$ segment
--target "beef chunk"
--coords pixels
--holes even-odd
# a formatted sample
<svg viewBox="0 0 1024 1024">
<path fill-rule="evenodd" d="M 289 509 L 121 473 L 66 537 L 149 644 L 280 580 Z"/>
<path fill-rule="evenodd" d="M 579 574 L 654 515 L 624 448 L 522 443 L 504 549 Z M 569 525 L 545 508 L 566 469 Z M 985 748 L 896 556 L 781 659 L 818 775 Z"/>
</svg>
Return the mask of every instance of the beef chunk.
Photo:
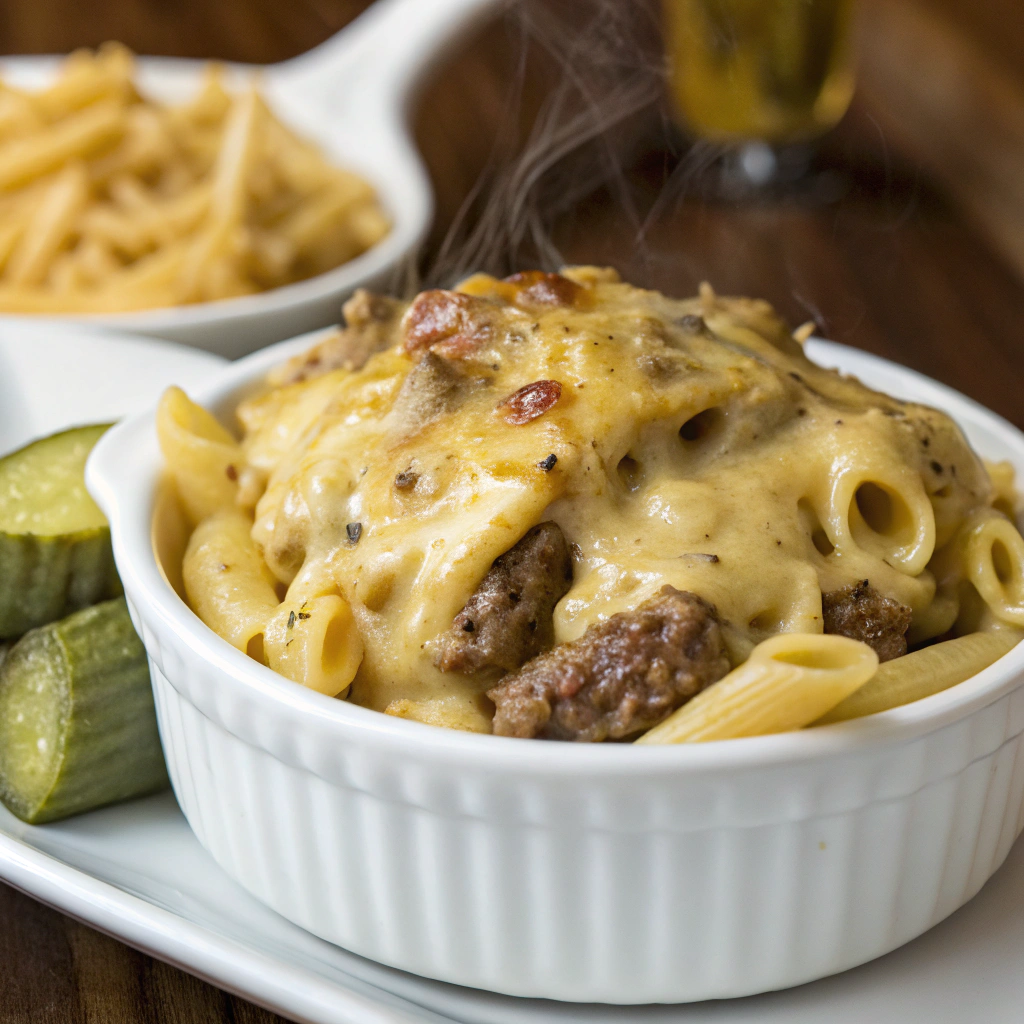
<svg viewBox="0 0 1024 1024">
<path fill-rule="evenodd" d="M 392 345 L 396 341 L 404 302 L 359 288 L 343 307 L 345 327 L 304 353 L 294 357 L 270 376 L 270 381 L 275 387 L 312 379 L 337 369 L 359 370 L 363 367 L 371 355 Z"/>
<path fill-rule="evenodd" d="M 487 693 L 497 706 L 492 731 L 499 735 L 581 741 L 630 738 L 658 724 L 681 705 L 730 671 L 716 609 L 696 595 L 666 585 L 659 594 L 629 612 L 621 613 L 590 627 L 580 639 L 559 645 L 529 662 L 518 672 L 505 678 Z"/>
<path fill-rule="evenodd" d="M 452 362 L 432 352 L 428 352 L 409 372 L 395 401 L 394 412 L 399 429 L 406 433 L 412 433 L 443 414 L 455 412 L 472 386 L 472 382 L 466 378 Z"/>
<path fill-rule="evenodd" d="M 556 523 L 547 522 L 534 527 L 514 546 L 496 560 L 440 642 L 436 663 L 443 671 L 474 672 L 488 667 L 513 671 L 551 645 L 554 641 L 552 616 L 555 605 L 568 590 L 572 580 L 572 561 L 564 536 Z"/>
<path fill-rule="evenodd" d="M 822 595 L 824 633 L 840 635 L 864 642 L 873 648 L 882 662 L 907 654 L 906 634 L 911 621 L 912 609 L 892 599 L 884 596 L 870 586 L 867 579 Z"/>
</svg>

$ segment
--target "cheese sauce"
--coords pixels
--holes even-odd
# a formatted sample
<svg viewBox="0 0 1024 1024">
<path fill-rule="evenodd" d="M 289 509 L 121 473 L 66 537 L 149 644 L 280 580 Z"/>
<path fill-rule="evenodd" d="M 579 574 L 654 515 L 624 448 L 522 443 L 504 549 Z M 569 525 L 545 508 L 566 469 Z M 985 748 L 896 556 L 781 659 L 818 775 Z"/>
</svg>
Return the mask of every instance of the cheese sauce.
<svg viewBox="0 0 1024 1024">
<path fill-rule="evenodd" d="M 481 696 L 495 676 L 443 673 L 434 666 L 434 647 L 494 561 L 540 521 L 555 521 L 573 548 L 575 580 L 555 611 L 556 641 L 575 639 L 593 622 L 642 603 L 667 583 L 707 598 L 727 622 L 731 654 L 739 661 L 751 644 L 779 631 L 822 632 L 821 593 L 862 580 L 913 609 L 912 641 L 938 635 L 951 628 L 958 614 L 959 561 L 944 552 L 967 513 L 993 499 L 991 480 L 952 420 L 939 411 L 895 400 L 810 363 L 771 308 L 757 301 L 702 296 L 680 301 L 622 283 L 611 271 L 571 267 L 560 276 L 532 274 L 505 282 L 477 274 L 453 292 L 423 293 L 393 327 L 393 344 L 358 368 L 319 372 L 312 356 L 294 383 L 283 383 L 240 406 L 246 455 L 257 476 L 254 537 L 274 575 L 298 598 L 339 592 L 352 606 L 366 650 L 349 699 L 382 711 L 397 701 L 443 701 L 449 724 L 487 730 L 489 710 Z"/>
</svg>

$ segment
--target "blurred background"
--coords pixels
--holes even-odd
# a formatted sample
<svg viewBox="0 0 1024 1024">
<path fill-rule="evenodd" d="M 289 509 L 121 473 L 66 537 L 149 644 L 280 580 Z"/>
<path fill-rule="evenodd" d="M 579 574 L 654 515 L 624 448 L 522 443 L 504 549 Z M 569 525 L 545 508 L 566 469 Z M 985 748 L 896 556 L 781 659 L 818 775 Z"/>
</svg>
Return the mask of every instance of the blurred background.
<svg viewBox="0 0 1024 1024">
<path fill-rule="evenodd" d="M 707 187 L 707 168 L 717 150 L 679 129 L 678 104 L 670 101 L 658 0 L 523 0 L 452 54 L 427 85 L 415 114 L 416 135 L 434 181 L 439 211 L 423 264 L 425 281 L 447 281 L 471 267 L 499 271 L 560 260 L 611 264 L 635 282 L 683 295 L 707 279 L 718 291 L 767 297 L 794 325 L 812 319 L 824 335 L 898 360 L 960 388 L 1024 426 L 1024 286 L 1024 8 L 1015 0 L 859 0 L 850 36 L 858 86 L 848 113 L 813 152 L 813 167 L 799 186 L 732 199 Z M 62 52 L 116 38 L 138 52 L 263 63 L 296 55 L 335 33 L 370 4 L 371 0 L 210 0 L 188 3 L 147 0 L 6 0 L 0 7 L 0 39 L 6 52 Z M 742 6 L 750 0 L 712 0 L 711 7 Z"/>
</svg>

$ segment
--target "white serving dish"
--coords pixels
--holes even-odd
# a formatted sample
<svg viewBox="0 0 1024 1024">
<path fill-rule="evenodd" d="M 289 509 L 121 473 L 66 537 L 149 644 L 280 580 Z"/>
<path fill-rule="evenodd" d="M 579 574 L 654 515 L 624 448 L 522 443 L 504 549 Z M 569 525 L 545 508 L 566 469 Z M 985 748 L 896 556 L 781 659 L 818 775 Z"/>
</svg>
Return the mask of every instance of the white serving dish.
<svg viewBox="0 0 1024 1024">
<path fill-rule="evenodd" d="M 1000 871 L 974 900 L 925 936 L 864 967 L 799 988 L 749 999 L 684 1006 L 607 1006 L 518 999 L 431 981 L 381 966 L 324 941 L 281 918 L 228 878 L 198 843 L 171 795 L 163 794 L 41 827 L 27 826 L 0 808 L 0 879 L 120 939 L 295 1020 L 313 1024 L 421 1024 L 435 1019 L 473 1024 L 715 1024 L 860 1024 L 897 1019 L 905 1024 L 962 1024 L 966 1004 L 974 1019 L 995 1024 L 1018 1021 L 1024 997 L 1024 844 L 1017 843 Z M 169 381 L 198 386 L 221 362 L 196 350 L 143 339 L 120 339 L 75 326 L 45 330 L 36 322 L 19 325 L 10 321 L 0 324 L 0 452 L 40 435 L 78 423 L 108 420 L 148 405 Z"/>
<path fill-rule="evenodd" d="M 255 295 L 178 307 L 113 314 L 56 317 L 177 341 L 233 358 L 269 344 L 338 321 L 342 302 L 358 287 L 383 287 L 401 280 L 410 270 L 433 214 L 433 198 L 428 176 L 409 132 L 408 119 L 417 85 L 453 42 L 493 11 L 504 0 L 379 0 L 366 12 L 328 41 L 300 56 L 275 65 L 233 65 L 230 69 L 237 85 L 258 75 L 262 92 L 283 121 L 320 145 L 329 157 L 366 177 L 375 187 L 394 224 L 383 241 L 355 259 L 314 278 Z M 143 91 L 165 101 L 182 101 L 196 90 L 207 62 L 173 58 L 139 57 L 137 78 Z M 54 78 L 61 58 L 49 56 L 19 56 L 0 59 L 0 76 L 15 86 L 41 88 Z"/>
<path fill-rule="evenodd" d="M 150 653 L 161 733 L 178 802 L 200 841 L 226 871 L 266 904 L 312 932 L 368 958 L 427 977 L 509 994 L 606 1003 L 678 1002 L 745 995 L 799 984 L 866 962 L 920 935 L 971 898 L 1004 860 L 1023 823 L 1024 650 L 1018 648 L 970 681 L 912 705 L 863 720 L 807 732 L 688 747 L 576 746 L 461 734 L 389 717 L 308 691 L 251 662 L 201 624 L 164 581 L 150 543 L 153 498 L 160 465 L 151 416 L 143 415 L 112 430 L 88 463 L 87 484 L 111 521 L 115 554 L 135 620 Z M 942 407 L 956 417 L 975 446 L 989 458 L 1008 458 L 1024 473 L 1024 437 L 1006 422 L 950 389 L 884 361 L 837 345 L 812 343 L 809 354 L 893 393 Z M 305 341 L 294 341 L 257 354 L 219 373 L 193 397 L 226 415 L 237 397 Z"/>
</svg>

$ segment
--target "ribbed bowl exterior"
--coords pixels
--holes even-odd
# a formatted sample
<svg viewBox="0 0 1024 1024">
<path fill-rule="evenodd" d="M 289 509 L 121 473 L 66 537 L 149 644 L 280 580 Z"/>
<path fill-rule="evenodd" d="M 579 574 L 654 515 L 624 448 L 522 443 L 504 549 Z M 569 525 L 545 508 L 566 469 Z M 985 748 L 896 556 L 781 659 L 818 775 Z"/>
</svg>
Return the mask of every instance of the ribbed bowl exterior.
<svg viewBox="0 0 1024 1024">
<path fill-rule="evenodd" d="M 306 750 L 306 763 L 323 762 L 330 780 L 245 741 L 198 709 L 180 690 L 217 690 L 216 670 L 173 637 L 156 635 L 142 624 L 152 663 L 161 733 L 176 795 L 197 837 L 229 875 L 287 919 L 358 954 L 420 975 L 515 995 L 614 1003 L 677 1002 L 744 995 L 790 986 L 841 971 L 879 956 L 925 931 L 969 900 L 1001 864 L 1022 827 L 1024 690 L 1018 689 L 954 724 L 903 743 L 822 760 L 714 771 L 695 778 L 532 775 L 458 771 L 360 750 Z M 224 709 L 226 718 L 247 715 L 245 707 Z"/>
</svg>

